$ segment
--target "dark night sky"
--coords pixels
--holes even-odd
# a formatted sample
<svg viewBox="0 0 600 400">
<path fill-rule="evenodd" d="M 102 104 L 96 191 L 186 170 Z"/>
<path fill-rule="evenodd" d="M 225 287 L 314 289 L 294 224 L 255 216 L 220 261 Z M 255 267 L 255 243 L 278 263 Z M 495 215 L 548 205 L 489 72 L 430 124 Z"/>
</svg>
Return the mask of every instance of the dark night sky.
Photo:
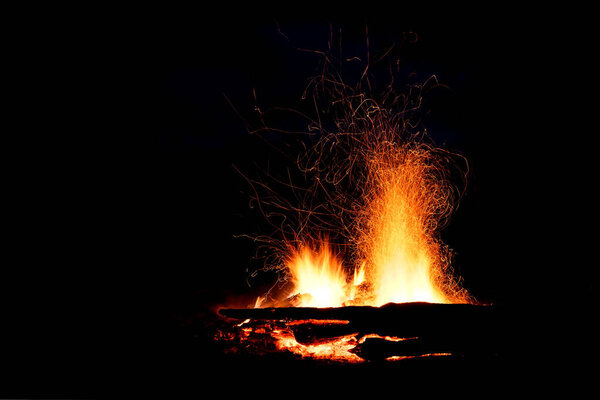
<svg viewBox="0 0 600 400">
<path fill-rule="evenodd" d="M 103 389 L 103 373 L 113 367 L 136 369 L 141 362 L 132 348 L 147 334 L 157 354 L 168 353 L 172 347 L 185 353 L 185 345 L 175 343 L 173 316 L 191 315 L 231 294 L 247 291 L 245 269 L 255 248 L 250 242 L 233 238 L 233 234 L 252 233 L 262 220 L 248 206 L 247 187 L 231 165 L 251 173 L 252 164 L 272 157 L 265 145 L 248 135 L 245 125 L 224 99 L 226 95 L 244 117 L 253 115 L 255 89 L 261 107 L 297 106 L 307 78 L 317 71 L 318 58 L 293 47 L 325 49 L 330 24 L 343 30 L 348 52 L 362 57 L 365 26 L 369 29 L 372 49 L 384 48 L 408 31 L 417 32 L 419 40 L 405 50 L 406 70 L 425 76 L 434 74 L 451 89 L 434 93 L 427 105 L 426 127 L 436 142 L 467 157 L 472 171 L 465 197 L 442 237 L 456 252 L 454 267 L 468 289 L 481 300 L 507 304 L 564 303 L 564 294 L 575 300 L 590 300 L 596 285 L 591 282 L 591 268 L 580 249 L 589 246 L 577 222 L 594 214 L 581 183 L 586 180 L 590 134 L 583 124 L 586 108 L 581 104 L 586 78 L 587 36 L 573 28 L 578 25 L 570 17 L 541 18 L 539 13 L 518 14 L 508 10 L 477 12 L 477 18 L 423 13 L 333 13 L 328 17 L 277 15 L 255 11 L 233 16 L 222 10 L 207 15 L 201 10 L 140 10 L 95 22 L 91 34 L 75 39 L 77 29 L 60 32 L 69 42 L 47 40 L 45 52 L 58 75 L 47 74 L 52 88 L 59 88 L 62 76 L 73 92 L 55 90 L 58 102 L 77 103 L 68 115 L 52 98 L 47 103 L 59 119 L 68 117 L 74 124 L 58 125 L 55 138 L 28 136 L 9 177 L 17 189 L 15 234 L 21 261 L 9 283 L 11 346 L 6 359 L 12 362 L 13 393 L 91 394 Z M 105 350 L 108 336 L 117 337 L 113 353 Z M 40 377 L 33 388 L 25 377 Z M 138 361 L 120 362 L 124 354 Z M 277 32 L 276 20 L 289 41 Z M 126 313 L 125 323 L 115 316 Z M 99 354 L 113 354 L 108 361 Z"/>
</svg>

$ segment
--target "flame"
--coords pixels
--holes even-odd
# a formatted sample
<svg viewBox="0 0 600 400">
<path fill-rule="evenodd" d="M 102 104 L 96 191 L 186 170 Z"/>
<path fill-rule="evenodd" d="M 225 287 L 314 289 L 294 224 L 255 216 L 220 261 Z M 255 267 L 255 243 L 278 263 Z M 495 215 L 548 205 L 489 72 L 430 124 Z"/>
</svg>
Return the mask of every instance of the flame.
<svg viewBox="0 0 600 400">
<path fill-rule="evenodd" d="M 291 281 L 294 288 L 292 296 L 299 296 L 296 305 L 304 307 L 338 307 L 346 305 L 353 300 L 357 293 L 357 288 L 364 280 L 364 266 L 355 270 L 353 279 L 349 281 L 340 258 L 333 251 L 328 241 L 323 240 L 312 246 L 307 245 L 298 250 L 292 250 L 286 262 L 286 266 L 291 276 Z"/>
<path fill-rule="evenodd" d="M 451 210 L 452 198 L 448 183 L 443 178 L 444 172 L 436 161 L 437 154 L 429 147 L 387 142 L 381 146 L 367 147 L 366 167 L 367 175 L 364 182 L 362 207 L 357 214 L 351 243 L 354 249 L 352 255 L 353 265 L 344 265 L 340 253 L 325 239 L 296 241 L 297 247 L 287 244 L 283 260 L 292 287 L 285 300 L 293 299 L 293 305 L 303 307 L 338 307 L 350 305 L 380 306 L 392 302 L 399 303 L 408 302 L 453 303 L 467 302 L 467 293 L 458 287 L 449 273 L 449 262 L 445 248 L 439 237 L 439 226 Z M 319 325 L 346 324 L 350 321 L 314 320 L 286 322 L 286 328 L 268 330 L 276 348 L 305 357 L 355 363 L 365 362 L 356 352 L 357 347 L 371 337 L 393 342 L 415 339 L 391 336 L 349 334 L 307 344 L 296 341 L 292 327 L 306 324 Z M 448 356 L 452 353 L 428 353 L 420 355 L 386 357 L 387 362 L 420 357 Z M 256 299 L 255 308 L 266 305 L 266 297 Z"/>
<path fill-rule="evenodd" d="M 293 253 L 287 265 L 291 274 L 292 280 L 296 294 L 304 294 L 301 305 L 311 307 L 320 307 L 341 306 L 345 299 L 345 294 L 346 278 L 343 270 L 341 261 L 332 252 L 329 246 L 324 242 L 318 252 L 306 247 L 303 248 L 299 251 Z"/>
<path fill-rule="evenodd" d="M 256 300 L 253 308 L 261 308 L 261 306 L 265 303 L 266 299 L 266 297 L 260 296 L 258 296 Z"/>
<path fill-rule="evenodd" d="M 441 284 L 444 280 L 444 256 L 440 243 L 435 236 L 438 220 L 449 206 L 448 192 L 443 181 L 438 180 L 436 166 L 432 164 L 430 151 L 426 148 L 407 149 L 398 146 L 394 147 L 386 146 L 385 151 L 378 151 L 373 154 L 369 163 L 371 189 L 368 193 L 367 205 L 362 215 L 358 240 L 359 250 L 368 268 L 368 276 L 373 288 L 370 305 L 380 306 L 389 302 L 409 302 L 420 301 L 442 303 L 452 302 L 452 297 L 446 294 Z"/>
<path fill-rule="evenodd" d="M 358 266 L 353 268 L 352 278 L 348 277 L 340 257 L 336 255 L 327 241 L 320 240 L 297 249 L 291 247 L 285 263 L 294 287 L 292 294 L 300 297 L 297 306 L 316 307 L 337 307 L 349 304 L 379 306 L 391 302 L 418 302 L 449 303 L 466 301 L 466 294 L 455 285 L 447 284 L 452 281 L 449 273 L 443 245 L 436 237 L 439 221 L 449 211 L 451 198 L 445 182 L 441 180 L 430 149 L 424 147 L 408 148 L 388 143 L 385 148 L 372 151 L 369 163 L 369 177 L 365 191 L 365 205 L 357 220 L 356 239 Z"/>
</svg>

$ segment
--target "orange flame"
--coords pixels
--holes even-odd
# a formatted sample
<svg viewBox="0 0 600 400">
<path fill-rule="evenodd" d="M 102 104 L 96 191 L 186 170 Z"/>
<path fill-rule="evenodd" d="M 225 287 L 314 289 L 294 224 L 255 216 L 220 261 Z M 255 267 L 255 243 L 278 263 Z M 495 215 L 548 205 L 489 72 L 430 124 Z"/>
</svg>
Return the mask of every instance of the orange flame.
<svg viewBox="0 0 600 400">
<path fill-rule="evenodd" d="M 438 168 L 433 161 L 432 153 L 427 147 L 407 148 L 387 143 L 384 149 L 373 149 L 369 161 L 369 176 L 365 190 L 365 206 L 358 218 L 355 242 L 360 266 L 353 268 L 353 278 L 348 278 L 341 261 L 326 241 L 322 240 L 314 244 L 291 250 L 285 262 L 294 286 L 293 295 L 301 295 L 298 306 L 317 307 L 337 307 L 349 304 L 379 306 L 391 302 L 414 302 L 419 301 L 441 303 L 466 302 L 466 293 L 453 284 L 448 272 L 448 263 L 444 248 L 436 236 L 439 221 L 450 209 L 450 193 L 445 182 L 438 175 Z"/>
<path fill-rule="evenodd" d="M 288 269 L 290 271 L 296 294 L 304 294 L 301 306 L 318 307 L 322 307 L 341 306 L 345 299 L 345 294 L 346 278 L 343 270 L 341 261 L 334 255 L 328 245 L 323 243 L 319 251 L 314 251 L 307 247 L 297 251 L 293 252 L 287 264 Z"/>
<path fill-rule="evenodd" d="M 292 250 L 285 265 L 289 270 L 294 289 L 293 295 L 302 295 L 297 305 L 305 307 L 339 307 L 354 299 L 356 288 L 364 279 L 364 269 L 355 269 L 354 279 L 348 282 L 341 260 L 333 251 L 327 241 L 321 241 L 314 250 L 307 245 L 300 250 Z"/>
<path fill-rule="evenodd" d="M 452 302 L 454 295 L 445 293 L 442 283 L 445 279 L 444 255 L 440 243 L 435 236 L 438 220 L 449 207 L 448 191 L 442 181 L 438 180 L 436 167 L 431 162 L 431 154 L 427 148 L 408 149 L 387 146 L 384 152 L 375 152 L 370 161 L 370 183 L 373 188 L 369 193 L 367 204 L 362 216 L 358 241 L 360 253 L 369 267 L 368 276 L 373 288 L 371 305 L 382 305 L 389 302 L 405 302 L 420 301 L 442 303 Z"/>
</svg>

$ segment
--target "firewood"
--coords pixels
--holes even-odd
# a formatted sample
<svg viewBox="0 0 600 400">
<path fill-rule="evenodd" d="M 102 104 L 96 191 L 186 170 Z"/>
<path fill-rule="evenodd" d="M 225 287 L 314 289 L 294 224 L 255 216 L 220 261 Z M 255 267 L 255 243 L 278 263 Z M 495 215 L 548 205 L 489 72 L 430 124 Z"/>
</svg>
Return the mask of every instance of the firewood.
<svg viewBox="0 0 600 400">
<path fill-rule="evenodd" d="M 359 306 L 324 308 L 300 307 L 264 308 L 250 309 L 220 309 L 220 314 L 226 317 L 240 319 L 297 321 L 302 320 L 335 320 L 348 321 L 355 330 L 366 333 L 374 333 L 404 337 L 414 337 L 442 330 L 446 333 L 472 331 L 473 333 L 501 328 L 501 322 L 504 318 L 504 309 L 494 306 L 487 306 L 464 304 L 440 304 L 416 302 L 414 303 L 390 303 L 381 307 Z"/>
<path fill-rule="evenodd" d="M 516 343 L 514 331 L 522 321 L 502 307 L 462 304 L 402 303 L 390 303 L 381 307 L 357 306 L 325 308 L 291 307 L 248 309 L 221 309 L 220 314 L 226 317 L 238 319 L 282 323 L 292 330 L 296 339 L 301 343 L 314 344 L 325 342 L 329 339 L 350 334 L 356 334 L 358 344 L 353 351 L 361 358 L 371 361 L 382 360 L 392 356 L 407 357 L 417 357 L 430 354 L 441 354 L 491 356 L 504 352 Z M 385 340 L 386 336 L 390 337 L 394 340 Z"/>
</svg>

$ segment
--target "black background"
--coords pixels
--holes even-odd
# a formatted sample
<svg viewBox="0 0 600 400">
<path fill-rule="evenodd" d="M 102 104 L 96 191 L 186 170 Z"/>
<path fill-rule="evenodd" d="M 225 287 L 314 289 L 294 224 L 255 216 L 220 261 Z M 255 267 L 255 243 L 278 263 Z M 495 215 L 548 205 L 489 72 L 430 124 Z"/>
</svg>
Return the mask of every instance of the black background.
<svg viewBox="0 0 600 400">
<path fill-rule="evenodd" d="M 181 326 L 183 320 L 204 318 L 210 307 L 236 295 L 257 294 L 246 285 L 247 269 L 255 248 L 251 242 L 233 238 L 235 234 L 254 233 L 262 221 L 248 205 L 248 186 L 232 166 L 252 175 L 253 164 L 271 156 L 267 147 L 247 132 L 247 127 L 225 99 L 229 99 L 242 116 L 253 116 L 255 89 L 260 107 L 296 106 L 307 79 L 317 71 L 319 58 L 296 47 L 325 50 L 330 27 L 342 30 L 350 56 L 362 56 L 367 25 L 372 49 L 385 48 L 408 32 L 416 32 L 419 41 L 406 47 L 406 66 L 421 76 L 436 75 L 450 90 L 437 92 L 430 100 L 426 126 L 436 143 L 465 156 L 470 164 L 469 184 L 462 203 L 442 236 L 455 252 L 454 268 L 472 294 L 485 303 L 538 305 L 550 311 L 569 303 L 586 304 L 596 288 L 591 277 L 592 265 L 584 255 L 591 246 L 590 234 L 582 229 L 595 211 L 587 195 L 592 130 L 583 124 L 587 109 L 583 95 L 593 94 L 586 69 L 589 50 L 584 22 L 558 11 L 497 9 L 444 12 L 334 11 L 323 17 L 307 11 L 280 14 L 256 10 L 208 10 L 199 8 L 184 10 L 117 10 L 100 19 L 84 12 L 74 25 L 54 24 L 45 32 L 60 32 L 55 37 L 37 33 L 32 74 L 37 71 L 44 113 L 26 113 L 17 153 L 9 155 L 8 181 L 14 206 L 7 210 L 12 221 L 6 296 L 6 355 L 8 394 L 94 396 L 121 382 L 138 389 L 168 388 L 183 375 L 189 380 L 184 388 L 201 391 L 209 382 L 194 384 L 193 373 L 210 363 Z"/>
</svg>

